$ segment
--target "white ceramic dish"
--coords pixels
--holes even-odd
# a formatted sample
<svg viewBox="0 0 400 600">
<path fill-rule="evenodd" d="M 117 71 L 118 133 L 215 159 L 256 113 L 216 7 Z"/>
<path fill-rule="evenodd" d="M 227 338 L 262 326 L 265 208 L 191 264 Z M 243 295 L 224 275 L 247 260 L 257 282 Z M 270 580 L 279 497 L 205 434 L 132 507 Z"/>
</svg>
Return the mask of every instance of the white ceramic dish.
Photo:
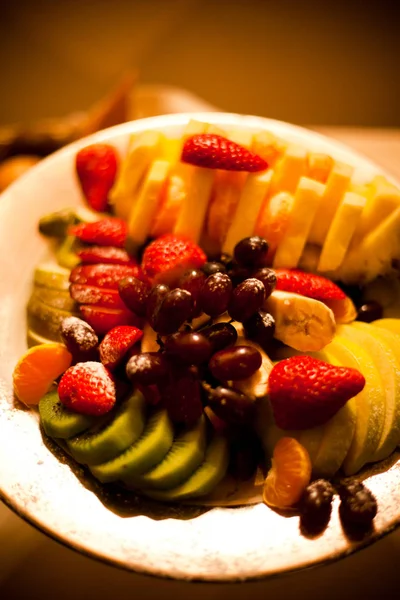
<svg viewBox="0 0 400 600">
<path fill-rule="evenodd" d="M 338 517 L 336 499 L 330 524 L 322 535 L 312 540 L 300 533 L 298 516 L 283 516 L 262 505 L 239 508 L 216 508 L 208 510 L 158 507 L 143 501 L 127 502 L 124 496 L 112 497 L 99 495 L 91 480 L 79 468 L 76 475 L 67 461 L 58 459 L 43 442 L 35 412 L 26 410 L 14 403 L 11 388 L 11 373 L 18 358 L 25 349 L 25 309 L 34 266 L 46 251 L 47 244 L 37 232 L 37 219 L 50 211 L 81 204 L 82 200 L 74 172 L 74 158 L 77 150 L 89 142 L 110 141 L 124 154 L 129 134 L 146 129 L 160 129 L 177 135 L 190 118 L 236 127 L 265 128 L 285 138 L 317 150 L 329 152 L 337 158 L 355 165 L 357 180 L 365 180 L 382 171 L 372 163 L 340 144 L 307 130 L 284 123 L 260 118 L 216 113 L 193 113 L 157 117 L 125 124 L 96 134 L 61 150 L 41 163 L 9 188 L 0 199 L 0 497 L 21 516 L 58 540 L 84 553 L 122 567 L 155 575 L 186 579 L 231 581 L 263 577 L 311 566 L 341 557 L 372 542 L 398 525 L 400 520 L 400 466 L 394 456 L 389 464 L 382 465 L 367 473 L 368 484 L 379 500 L 379 511 L 373 532 L 361 539 L 350 539 L 343 530 Z"/>
</svg>

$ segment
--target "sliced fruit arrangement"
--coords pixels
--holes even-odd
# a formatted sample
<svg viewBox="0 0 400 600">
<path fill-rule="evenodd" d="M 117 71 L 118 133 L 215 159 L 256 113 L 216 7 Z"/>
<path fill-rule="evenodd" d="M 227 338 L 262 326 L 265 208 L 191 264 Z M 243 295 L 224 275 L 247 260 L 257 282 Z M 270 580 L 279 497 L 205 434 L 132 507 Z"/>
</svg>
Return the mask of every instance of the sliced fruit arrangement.
<svg viewBox="0 0 400 600">
<path fill-rule="evenodd" d="M 190 121 L 181 139 L 169 139 L 159 132 L 144 132 L 131 138 L 126 158 L 120 159 L 113 146 L 97 143 L 78 152 L 75 170 L 86 202 L 97 213 L 64 211 L 42 218 L 38 230 L 55 242 L 55 262 L 38 265 L 28 308 L 28 341 L 35 346 L 19 361 L 13 377 L 16 396 L 27 404 L 38 404 L 42 429 L 103 483 L 115 483 L 163 502 L 212 500 L 220 505 L 229 499 L 218 494 L 230 478 L 239 478 L 237 503 L 243 479 L 255 488 L 246 501 L 260 501 L 260 486 L 255 484 L 257 473 L 273 459 L 263 487 L 263 502 L 278 509 L 299 508 L 305 516 L 330 509 L 333 493 L 339 493 L 344 517 L 368 525 L 376 515 L 376 502 L 366 488 L 312 480 L 316 477 L 333 478 L 357 473 L 367 464 L 387 458 L 400 443 L 400 329 L 397 317 L 399 284 L 393 277 L 400 254 L 398 231 L 400 192 L 381 176 L 362 186 L 352 182 L 353 167 L 256 130 L 225 131 L 210 124 Z M 41 369 L 41 360 L 48 360 L 52 367 Z"/>
</svg>

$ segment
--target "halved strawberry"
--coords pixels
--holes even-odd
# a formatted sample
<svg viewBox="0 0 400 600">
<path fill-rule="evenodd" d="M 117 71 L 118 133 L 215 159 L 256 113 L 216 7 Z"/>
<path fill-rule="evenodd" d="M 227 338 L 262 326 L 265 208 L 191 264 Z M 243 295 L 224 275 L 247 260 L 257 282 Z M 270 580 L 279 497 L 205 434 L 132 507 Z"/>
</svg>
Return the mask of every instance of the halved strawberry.
<svg viewBox="0 0 400 600">
<path fill-rule="evenodd" d="M 89 205 L 95 210 L 101 212 L 105 211 L 108 207 L 108 195 L 114 183 L 118 167 L 119 158 L 114 147 L 108 144 L 96 143 L 85 147 L 78 151 L 75 162 L 76 170 L 83 193 Z"/>
<path fill-rule="evenodd" d="M 126 306 L 122 300 L 117 290 L 97 287 L 83 284 L 72 284 L 70 287 L 70 294 L 73 299 L 80 304 L 89 304 L 107 308 L 122 309 L 126 309 Z"/>
<path fill-rule="evenodd" d="M 69 281 L 72 283 L 76 283 L 105 288 L 114 289 L 118 289 L 118 284 L 119 280 L 125 277 L 132 276 L 140 279 L 144 279 L 142 269 L 136 265 L 125 265 L 101 264 L 89 265 L 81 265 L 76 267 L 71 271 Z"/>
<path fill-rule="evenodd" d="M 183 271 L 190 268 L 199 268 L 205 263 L 207 259 L 206 255 L 201 248 L 188 238 L 172 234 L 167 234 L 156 239 L 147 246 L 144 252 L 142 260 L 142 267 L 144 274 L 154 281 L 166 283 L 172 285 L 176 283 Z"/>
<path fill-rule="evenodd" d="M 112 246 L 120 248 L 124 248 L 127 238 L 128 226 L 126 221 L 116 217 L 108 217 L 98 221 L 70 226 L 68 229 L 68 233 L 75 236 L 83 242 L 100 246 Z"/>
<path fill-rule="evenodd" d="M 181 159 L 183 162 L 202 167 L 234 171 L 239 171 L 254 172 L 263 171 L 268 168 L 268 164 L 263 158 L 244 147 L 220 135 L 203 133 L 205 134 L 197 134 L 187 138 L 184 144 Z"/>
<path fill-rule="evenodd" d="M 143 331 L 136 327 L 124 325 L 126 326 L 117 326 L 107 332 L 99 347 L 100 359 L 106 368 L 112 370 L 117 366 L 128 352 L 143 336 Z"/>
<path fill-rule="evenodd" d="M 77 254 L 83 264 L 96 264 L 100 263 L 107 264 L 118 264 L 133 265 L 137 264 L 124 249 L 111 246 L 93 246 L 85 248 L 78 251 Z"/>
<path fill-rule="evenodd" d="M 357 316 L 357 311 L 350 297 L 347 296 L 340 287 L 330 280 L 322 276 L 295 269 L 275 269 L 277 281 L 276 288 L 278 290 L 290 292 L 298 294 L 318 300 L 327 305 L 333 312 L 337 323 L 348 323 L 354 321 Z"/>
<path fill-rule="evenodd" d="M 58 388 L 58 392 L 61 403 L 69 409 L 79 413 L 91 415 L 102 415 L 107 413 L 114 407 L 116 400 L 116 388 L 114 380 L 108 370 L 99 362 L 90 361 L 77 364 L 67 369 L 61 379 Z"/>
<path fill-rule="evenodd" d="M 140 322 L 137 316 L 128 310 L 107 308 L 91 305 L 81 305 L 79 309 L 82 316 L 91 326 L 98 335 L 103 335 L 115 327 L 123 325 L 140 326 Z"/>
</svg>

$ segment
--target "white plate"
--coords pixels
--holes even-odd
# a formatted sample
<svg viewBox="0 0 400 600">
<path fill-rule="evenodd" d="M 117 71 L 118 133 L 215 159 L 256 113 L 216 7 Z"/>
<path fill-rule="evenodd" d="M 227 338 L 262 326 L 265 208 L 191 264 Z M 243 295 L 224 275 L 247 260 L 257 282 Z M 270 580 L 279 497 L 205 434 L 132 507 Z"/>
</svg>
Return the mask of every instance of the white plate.
<svg viewBox="0 0 400 600">
<path fill-rule="evenodd" d="M 363 181 L 382 171 L 372 163 L 340 144 L 304 129 L 281 122 L 253 117 L 214 113 L 194 113 L 163 116 L 125 124 L 96 134 L 61 150 L 41 163 L 10 187 L 0 199 L 0 493 L 5 502 L 21 516 L 55 538 L 86 554 L 128 569 L 174 578 L 212 580 L 235 580 L 263 577 L 309 566 L 341 557 L 373 541 L 399 524 L 400 516 L 400 467 L 394 458 L 387 470 L 368 474 L 368 485 L 379 499 L 379 511 L 373 532 L 360 540 L 351 539 L 343 532 L 338 516 L 336 499 L 330 524 L 321 536 L 311 540 L 300 533 L 298 516 L 282 516 L 263 505 L 242 508 L 201 510 L 185 508 L 169 509 L 142 501 L 127 503 L 123 496 L 112 498 L 98 494 L 91 479 L 79 468 L 76 475 L 67 461 L 59 461 L 43 441 L 35 412 L 14 405 L 11 388 L 11 376 L 14 365 L 25 348 L 25 308 L 31 283 L 33 268 L 46 251 L 47 244 L 36 231 L 39 216 L 64 207 L 81 205 L 82 201 L 74 172 L 74 158 L 77 150 L 90 142 L 109 141 L 116 145 L 122 154 L 126 150 L 129 134 L 147 129 L 161 129 L 177 135 L 190 118 L 236 127 L 264 128 L 293 141 L 332 155 L 355 166 L 357 179 Z"/>
</svg>

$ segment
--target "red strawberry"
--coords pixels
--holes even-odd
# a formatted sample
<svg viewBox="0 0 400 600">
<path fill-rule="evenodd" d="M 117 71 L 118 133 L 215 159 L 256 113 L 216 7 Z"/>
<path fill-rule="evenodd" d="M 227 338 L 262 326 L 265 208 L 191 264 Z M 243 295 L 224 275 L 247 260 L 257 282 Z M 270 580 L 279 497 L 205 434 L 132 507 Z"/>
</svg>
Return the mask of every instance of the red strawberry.
<svg viewBox="0 0 400 600">
<path fill-rule="evenodd" d="M 95 210 L 101 212 L 105 211 L 108 207 L 108 195 L 114 183 L 118 167 L 119 158 L 114 147 L 110 145 L 97 143 L 83 148 L 77 153 L 75 162 L 76 170 L 83 193 L 89 205 Z"/>
<path fill-rule="evenodd" d="M 101 415 L 105 414 L 111 410 L 115 404 L 116 400 L 116 389 L 114 381 L 110 373 L 101 363 L 90 361 L 89 362 L 79 363 L 71 367 L 65 372 L 60 381 L 58 388 L 59 399 L 69 409 L 79 413 L 91 415 Z"/>
<path fill-rule="evenodd" d="M 138 317 L 128 310 L 118 309 L 112 309 L 91 305 L 81 305 L 79 308 L 83 318 L 87 321 L 98 335 L 103 335 L 115 327 L 123 325 L 130 325 L 135 326 L 139 325 L 139 321 Z"/>
<path fill-rule="evenodd" d="M 300 270 L 280 269 L 275 270 L 277 280 L 276 289 L 299 294 L 305 296 L 321 301 L 327 305 L 334 312 L 336 323 L 348 323 L 354 321 L 357 315 L 357 311 L 351 299 L 334 283 L 330 280 L 322 276 L 311 273 L 307 273 Z"/>
<path fill-rule="evenodd" d="M 311 428 L 325 423 L 343 407 L 349 399 L 361 392 L 365 385 L 365 377 L 357 370 L 352 368 L 335 366 L 318 359 L 307 356 L 296 356 L 281 361 L 274 366 L 269 377 L 269 396 L 276 424 L 280 428 L 287 430 L 301 430 Z"/>
<path fill-rule="evenodd" d="M 70 282 L 103 288 L 118 289 L 119 280 L 125 277 L 132 276 L 143 280 L 143 274 L 139 266 L 129 265 L 95 264 L 97 265 L 83 265 L 75 267 L 70 274 Z"/>
<path fill-rule="evenodd" d="M 73 299 L 80 304 L 88 304 L 107 308 L 122 309 L 126 310 L 126 306 L 122 300 L 117 290 L 113 289 L 102 288 L 80 284 L 72 284 L 70 287 L 70 294 Z"/>
<path fill-rule="evenodd" d="M 113 246 L 119 248 L 124 248 L 127 238 L 128 226 L 125 220 L 115 217 L 108 217 L 98 221 L 70 226 L 68 229 L 68 233 L 75 236 L 87 244 L 93 244 L 101 246 Z"/>
<path fill-rule="evenodd" d="M 220 135 L 204 133 L 191 136 L 185 141 L 181 157 L 182 161 L 196 166 L 233 171 L 241 171 L 252 172 L 263 171 L 268 168 L 268 163 L 258 155 L 250 151 L 246 148 Z"/>
<path fill-rule="evenodd" d="M 206 262 L 207 258 L 203 250 L 192 241 L 190 239 L 172 234 L 167 234 L 156 239 L 147 246 L 144 252 L 142 262 L 142 268 L 145 274 L 151 279 L 160 282 L 171 284 L 175 283 L 182 273 L 184 271 L 189 268 L 199 268 Z"/>
<path fill-rule="evenodd" d="M 117 326 L 112 329 L 106 334 L 99 347 L 100 359 L 104 366 L 108 369 L 112 370 L 119 364 L 130 348 L 131 348 L 143 337 L 143 331 L 134 326 Z"/>
<path fill-rule="evenodd" d="M 111 246 L 91 246 L 78 251 L 77 254 L 83 264 L 95 264 L 99 263 L 108 264 L 125 264 L 132 265 L 136 264 L 135 262 L 124 249 Z"/>
</svg>

